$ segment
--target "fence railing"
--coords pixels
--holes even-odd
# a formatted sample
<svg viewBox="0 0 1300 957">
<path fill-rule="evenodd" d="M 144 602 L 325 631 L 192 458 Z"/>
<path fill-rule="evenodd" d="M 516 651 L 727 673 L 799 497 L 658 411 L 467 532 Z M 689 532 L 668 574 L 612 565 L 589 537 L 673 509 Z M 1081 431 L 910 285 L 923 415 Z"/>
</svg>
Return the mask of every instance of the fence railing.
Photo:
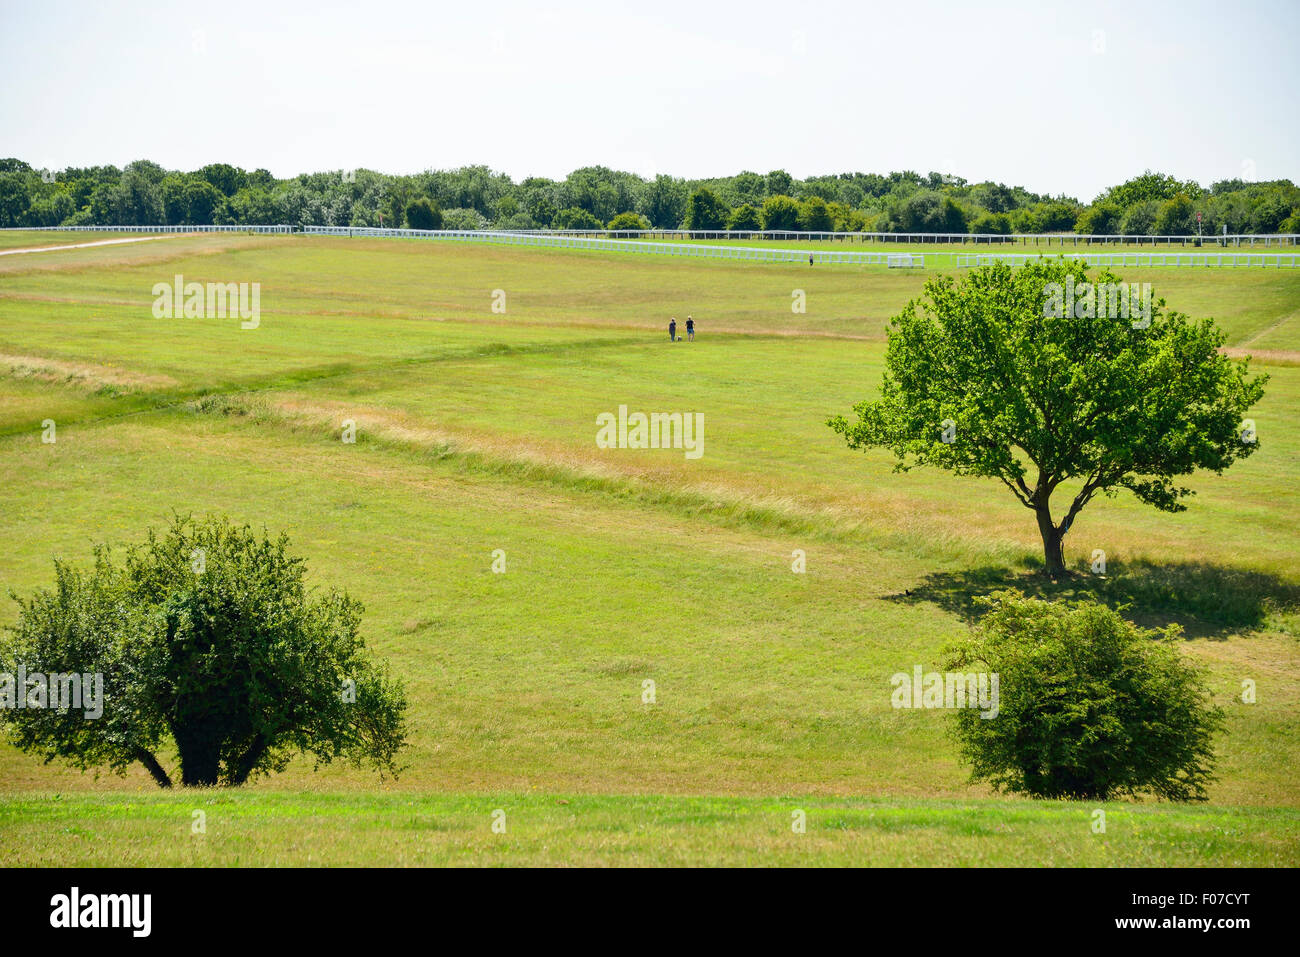
<svg viewBox="0 0 1300 957">
<path fill-rule="evenodd" d="M 1081 261 L 1090 266 L 1173 267 L 1177 266 L 1300 268 L 1300 254 L 1228 253 L 1061 253 L 1056 256 L 1041 254 L 956 254 L 957 267 L 987 266 L 1000 261 L 1013 265 L 1022 265 L 1034 260 L 1062 258 Z"/>
<path fill-rule="evenodd" d="M 647 240 L 665 239 L 688 240 L 810 241 L 856 243 L 1030 245 L 1037 247 L 1067 247 L 1102 245 L 1196 246 L 1197 236 L 1098 235 L 1063 233 L 1017 234 L 919 233 L 758 230 L 696 230 L 674 229 L 618 230 L 599 228 L 567 230 L 482 230 L 486 232 L 510 232 L 515 234 Z M 193 226 L 75 226 L 5 227 L 6 230 L 41 231 L 172 232 L 246 232 L 269 233 L 316 232 L 327 229 L 347 231 L 349 227 L 305 227 L 286 225 L 197 225 Z M 1201 247 L 1300 246 L 1300 233 L 1248 234 L 1208 235 L 1201 237 Z M 385 235 L 403 230 L 381 230 Z"/>
<path fill-rule="evenodd" d="M 857 243 L 956 244 L 1013 244 L 1043 246 L 1110 245 L 1194 246 L 1198 237 L 1194 235 L 1109 235 L 1062 233 L 1010 234 L 857 232 L 765 230 L 698 230 L 676 229 L 612 230 L 598 228 L 574 230 L 518 230 L 528 234 L 568 235 L 597 237 L 654 239 L 822 241 Z M 1219 246 L 1262 245 L 1300 246 L 1300 234 L 1252 234 L 1206 235 L 1200 237 L 1202 246 Z"/>
<path fill-rule="evenodd" d="M 250 233 L 270 233 L 285 234 L 295 232 L 295 227 L 288 225 L 199 225 L 149 226 L 82 225 L 77 226 L 7 227 L 4 231 L 102 232 L 135 233 L 151 234 L 155 233 L 178 234 L 210 232 Z"/>
<path fill-rule="evenodd" d="M 743 235 L 782 239 L 834 236 L 905 236 L 909 234 L 762 233 L 712 232 L 678 230 L 564 231 L 424 230 L 370 227 L 298 226 L 274 225 L 117 226 L 31 227 L 31 231 L 54 231 L 159 234 L 212 233 L 306 234 L 363 237 L 419 238 L 427 240 L 580 249 L 744 261 L 872 265 L 909 268 L 926 266 L 924 254 L 883 251 L 842 251 L 817 248 L 793 249 L 708 245 L 697 242 L 659 242 L 642 237 L 656 235 L 696 238 L 702 235 L 728 236 Z M 1000 261 L 1018 266 L 1035 259 L 1062 256 L 1096 266 L 1174 267 L 1179 266 L 1300 268 L 1300 254 L 1237 252 L 1112 252 L 1063 250 L 1057 253 L 953 253 L 957 267 L 981 266 Z M 1230 236 L 1225 239 L 1295 239 L 1291 233 L 1283 236 Z M 962 234 L 931 234 L 954 237 Z M 1091 237 L 1062 237 L 1083 240 Z"/>
<path fill-rule="evenodd" d="M 830 251 L 817 249 L 805 250 L 658 242 L 637 240 L 585 237 L 578 235 L 494 231 L 385 229 L 374 227 L 333 227 L 308 226 L 303 228 L 305 234 L 362 237 L 416 238 L 425 240 L 606 251 L 697 258 L 768 262 L 803 262 L 829 264 L 881 265 L 892 267 L 925 267 L 925 256 L 915 253 Z"/>
</svg>

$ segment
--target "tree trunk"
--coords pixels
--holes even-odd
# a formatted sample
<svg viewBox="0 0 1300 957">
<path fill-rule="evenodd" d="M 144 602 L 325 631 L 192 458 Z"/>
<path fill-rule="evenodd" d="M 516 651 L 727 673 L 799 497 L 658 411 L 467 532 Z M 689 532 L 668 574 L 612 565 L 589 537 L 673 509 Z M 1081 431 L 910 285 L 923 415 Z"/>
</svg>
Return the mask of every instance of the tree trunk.
<svg viewBox="0 0 1300 957">
<path fill-rule="evenodd" d="M 152 753 L 143 748 L 137 748 L 135 757 L 143 764 L 161 788 L 172 788 L 172 783 L 171 779 Z"/>
<path fill-rule="evenodd" d="M 1045 505 L 1040 505 L 1036 510 L 1036 515 L 1043 542 L 1046 571 L 1054 579 L 1062 577 L 1068 574 L 1063 557 L 1063 531 L 1057 528 L 1052 521 L 1049 508 Z"/>
<path fill-rule="evenodd" d="M 181 767 L 181 783 L 183 787 L 214 786 L 218 784 L 220 768 L 220 750 L 218 741 L 212 736 L 201 731 L 192 735 L 182 730 L 174 730 L 173 734 L 179 751 Z"/>
</svg>

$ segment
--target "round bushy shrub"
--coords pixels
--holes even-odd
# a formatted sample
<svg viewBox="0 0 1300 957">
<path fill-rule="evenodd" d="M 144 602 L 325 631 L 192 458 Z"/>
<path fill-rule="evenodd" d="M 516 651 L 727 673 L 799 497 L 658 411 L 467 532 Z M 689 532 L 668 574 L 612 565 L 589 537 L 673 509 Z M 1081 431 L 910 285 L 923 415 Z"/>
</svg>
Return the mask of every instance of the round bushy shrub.
<svg viewBox="0 0 1300 957">
<path fill-rule="evenodd" d="M 443 222 L 443 216 L 436 204 L 424 197 L 420 197 L 410 203 L 406 208 L 405 213 L 408 226 L 413 229 L 430 230 L 436 230 L 442 228 Z"/>
<path fill-rule="evenodd" d="M 626 211 L 618 214 L 609 222 L 608 226 L 611 231 L 626 230 L 650 230 L 649 220 L 634 211 Z"/>
<path fill-rule="evenodd" d="M 761 212 L 761 222 L 763 230 L 797 231 L 799 227 L 799 204 L 790 197 L 782 195 L 768 196 L 764 202 Z"/>
<path fill-rule="evenodd" d="M 982 213 L 970 222 L 969 228 L 970 234 L 986 234 L 1009 235 L 1013 232 L 1011 217 L 1005 213 Z"/>
<path fill-rule="evenodd" d="M 972 780 L 989 782 L 996 789 L 1042 797 L 1099 800 L 1147 793 L 1175 801 L 1205 800 L 1205 785 L 1213 779 L 1213 736 L 1222 728 L 1222 711 L 1211 703 L 1203 675 L 1185 659 L 1175 643 L 1181 632 L 1176 624 L 1159 631 L 1141 629 L 1104 605 L 1089 601 L 1066 604 L 1027 598 L 1017 591 L 1004 591 L 981 600 L 991 608 L 969 638 L 954 648 L 949 666 L 964 672 L 985 671 L 998 676 L 999 699 L 995 717 L 984 718 L 985 711 L 957 710 L 954 730 L 963 756 L 972 766 Z"/>
<path fill-rule="evenodd" d="M 762 223 L 760 210 L 752 204 L 744 204 L 734 209 L 727 223 L 727 229 L 741 231 L 759 231 L 762 227 Z"/>
<path fill-rule="evenodd" d="M 468 231 L 483 230 L 488 227 L 488 221 L 481 213 L 474 209 L 461 207 L 447 209 L 442 212 L 440 228 L 446 230 L 455 230 Z"/>
<path fill-rule="evenodd" d="M 588 230 L 594 231 L 604 228 L 602 222 L 587 210 L 577 207 L 571 207 L 562 210 L 557 213 L 553 222 L 553 227 L 559 229 Z"/>
</svg>

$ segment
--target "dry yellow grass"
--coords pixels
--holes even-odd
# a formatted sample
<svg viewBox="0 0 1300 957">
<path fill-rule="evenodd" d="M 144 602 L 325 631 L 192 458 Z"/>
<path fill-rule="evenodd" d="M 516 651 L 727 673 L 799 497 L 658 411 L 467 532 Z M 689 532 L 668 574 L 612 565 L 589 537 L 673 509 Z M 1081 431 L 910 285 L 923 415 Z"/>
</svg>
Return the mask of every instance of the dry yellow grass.
<svg viewBox="0 0 1300 957">
<path fill-rule="evenodd" d="M 125 390 L 150 390 L 171 388 L 179 385 L 179 381 L 170 376 L 84 361 L 70 361 L 46 357 L 17 355 L 0 352 L 0 376 L 8 376 L 18 379 L 32 379 L 84 389 L 99 389 L 105 387 L 113 387 Z"/>
</svg>

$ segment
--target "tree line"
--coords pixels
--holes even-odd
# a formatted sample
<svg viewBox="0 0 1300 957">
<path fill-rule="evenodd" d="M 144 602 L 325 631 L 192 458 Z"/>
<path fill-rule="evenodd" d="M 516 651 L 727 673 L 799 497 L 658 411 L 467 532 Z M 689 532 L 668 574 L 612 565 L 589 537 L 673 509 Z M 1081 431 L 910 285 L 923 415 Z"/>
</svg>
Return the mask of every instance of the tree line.
<svg viewBox="0 0 1300 957">
<path fill-rule="evenodd" d="M 1300 189 L 1287 179 L 1263 182 L 1228 179 L 1207 186 L 1151 171 L 1107 189 L 1088 204 L 1064 195 L 1051 196 L 987 181 L 971 183 L 959 176 L 934 172 L 846 173 L 797 179 L 782 170 L 699 180 L 660 175 L 650 178 L 597 166 L 576 169 L 561 181 L 533 176 L 518 182 L 483 165 L 394 176 L 366 169 L 310 173 L 280 180 L 264 168 L 251 171 L 220 162 L 184 173 L 141 159 L 121 168 L 105 166 L 43 170 L 13 158 L 0 159 L 0 227 L 187 225 L 405 226 L 429 229 L 635 229 L 656 228 L 927 233 L 1074 233 L 1104 235 L 1196 235 L 1198 212 L 1203 233 L 1300 233 Z"/>
</svg>

